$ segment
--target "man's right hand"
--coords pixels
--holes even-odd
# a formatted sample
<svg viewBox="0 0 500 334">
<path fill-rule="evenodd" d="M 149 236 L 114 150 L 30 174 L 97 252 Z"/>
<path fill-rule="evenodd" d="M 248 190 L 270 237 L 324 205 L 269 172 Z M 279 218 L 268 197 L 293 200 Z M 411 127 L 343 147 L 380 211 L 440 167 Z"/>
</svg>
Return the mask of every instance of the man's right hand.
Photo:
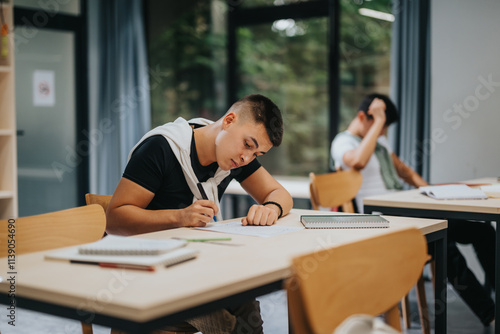
<svg viewBox="0 0 500 334">
<path fill-rule="evenodd" d="M 179 210 L 180 215 L 179 220 L 184 227 L 203 227 L 212 220 L 219 210 L 214 202 L 209 200 L 197 200 L 192 204 L 184 209 Z"/>
<path fill-rule="evenodd" d="M 386 112 L 385 114 L 386 107 L 385 103 L 382 99 L 376 98 L 371 102 L 371 103 L 368 110 L 368 114 L 372 116 L 373 116 L 374 120 L 382 121 L 384 124 L 386 120 Z"/>
</svg>

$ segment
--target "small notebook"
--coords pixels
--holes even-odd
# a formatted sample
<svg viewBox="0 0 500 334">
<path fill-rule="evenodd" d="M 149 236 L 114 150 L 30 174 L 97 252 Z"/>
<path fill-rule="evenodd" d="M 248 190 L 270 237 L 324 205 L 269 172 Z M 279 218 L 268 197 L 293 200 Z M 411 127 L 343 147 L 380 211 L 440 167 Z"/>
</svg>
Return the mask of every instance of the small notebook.
<svg viewBox="0 0 500 334">
<path fill-rule="evenodd" d="M 172 239 L 162 240 L 151 239 L 131 237 L 111 235 L 107 235 L 107 236 L 95 242 L 83 245 L 81 245 L 78 249 L 79 254 L 98 255 L 160 255 L 185 246 L 188 243 L 184 240 L 176 240 Z"/>
<path fill-rule="evenodd" d="M 353 229 L 376 228 L 389 228 L 389 221 L 378 215 L 301 215 L 301 222 L 306 229 Z"/>
<path fill-rule="evenodd" d="M 453 184 L 451 185 L 428 186 L 422 187 L 418 187 L 422 194 L 426 195 L 435 199 L 449 200 L 458 199 L 485 199 L 489 197 L 480 189 L 470 187 L 464 184 Z"/>
<path fill-rule="evenodd" d="M 162 265 L 167 267 L 195 258 L 200 251 L 185 247 L 176 249 L 159 255 L 99 255 L 79 254 L 77 247 L 70 248 L 45 254 L 45 259 L 54 260 L 59 260 L 68 261 L 72 263 L 78 263 L 99 265 L 105 267 L 132 269 L 153 270 L 158 266 Z"/>
</svg>

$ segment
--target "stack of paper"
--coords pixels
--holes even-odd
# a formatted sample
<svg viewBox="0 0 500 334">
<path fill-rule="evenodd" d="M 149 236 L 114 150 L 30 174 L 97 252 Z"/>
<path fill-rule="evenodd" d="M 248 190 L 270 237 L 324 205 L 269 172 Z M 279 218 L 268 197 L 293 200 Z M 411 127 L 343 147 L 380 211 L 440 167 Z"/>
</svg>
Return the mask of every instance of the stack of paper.
<svg viewBox="0 0 500 334">
<path fill-rule="evenodd" d="M 169 266 L 195 258 L 200 251 L 184 247 L 188 243 L 183 240 L 159 240 L 131 237 L 109 235 L 96 242 L 52 252 L 46 254 L 44 258 L 54 260 L 63 260 L 78 263 L 94 264 L 103 267 L 134 269 L 153 271 L 155 267 L 160 265 Z"/>
<path fill-rule="evenodd" d="M 163 240 L 148 239 L 142 238 L 136 238 L 113 235 L 107 235 L 107 236 L 98 241 L 80 246 L 78 249 L 80 254 L 97 255 L 159 255 L 173 250 L 182 247 L 186 246 L 187 242 L 184 240 L 175 240 L 171 239 Z"/>
<path fill-rule="evenodd" d="M 450 185 L 428 186 L 418 188 L 421 192 L 421 193 L 433 198 L 438 199 L 446 200 L 459 199 L 484 199 L 488 198 L 484 192 L 480 189 L 470 187 L 464 184 L 452 184 Z"/>
</svg>

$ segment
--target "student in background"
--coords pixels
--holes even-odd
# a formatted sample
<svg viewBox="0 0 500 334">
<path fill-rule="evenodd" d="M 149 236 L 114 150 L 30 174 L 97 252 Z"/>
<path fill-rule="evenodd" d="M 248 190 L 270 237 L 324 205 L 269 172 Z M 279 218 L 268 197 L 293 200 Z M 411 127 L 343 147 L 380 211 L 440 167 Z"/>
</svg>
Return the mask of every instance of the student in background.
<svg viewBox="0 0 500 334">
<path fill-rule="evenodd" d="M 242 220 L 243 225 L 271 225 L 289 212 L 293 204 L 291 196 L 260 164 L 255 158 L 264 154 L 274 146 L 279 146 L 282 140 L 283 126 L 281 112 L 271 100 L 261 95 L 256 94 L 247 96 L 233 104 L 224 116 L 215 122 L 200 118 L 187 121 L 181 118 L 154 129 L 147 133 L 132 150 L 128 163 L 107 209 L 107 232 L 111 234 L 131 235 L 179 227 L 190 227 L 205 226 L 215 215 L 220 221 L 219 201 L 230 181 L 235 178 L 256 201 Z M 233 308 L 220 310 L 208 315 L 186 320 L 202 333 L 262 333 L 262 321 L 257 300 Z M 208 198 L 204 199 L 198 187 L 200 182 Z"/>
<path fill-rule="evenodd" d="M 401 161 L 397 155 L 392 151 L 385 136 L 388 126 L 398 120 L 397 109 L 387 96 L 379 94 L 371 94 L 364 98 L 360 105 L 356 116 L 349 125 L 346 131 L 339 133 L 334 139 L 331 146 L 331 155 L 336 166 L 345 169 L 356 169 L 361 171 L 363 178 L 363 183 L 356 197 L 356 205 L 359 212 L 363 212 L 363 197 L 378 195 L 403 189 L 400 179 L 414 187 L 429 185 L 421 176 Z M 449 221 L 448 228 L 448 247 L 447 272 L 449 281 L 461 297 L 486 327 L 494 320 L 494 310 L 495 306 L 489 292 L 480 284 L 475 276 L 468 267 L 464 258 L 457 247 L 456 243 L 472 245 L 489 281 L 495 283 L 495 231 L 489 223 L 462 221 Z"/>
</svg>

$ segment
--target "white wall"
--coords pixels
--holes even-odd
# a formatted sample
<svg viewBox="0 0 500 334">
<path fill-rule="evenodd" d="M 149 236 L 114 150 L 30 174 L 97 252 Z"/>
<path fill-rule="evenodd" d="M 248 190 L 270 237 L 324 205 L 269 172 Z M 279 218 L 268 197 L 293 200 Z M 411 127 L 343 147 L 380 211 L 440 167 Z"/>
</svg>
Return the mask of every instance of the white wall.
<svg viewBox="0 0 500 334">
<path fill-rule="evenodd" d="M 430 183 L 436 183 L 457 181 L 489 176 L 500 176 L 500 0 L 431 0 L 431 138 Z"/>
</svg>

